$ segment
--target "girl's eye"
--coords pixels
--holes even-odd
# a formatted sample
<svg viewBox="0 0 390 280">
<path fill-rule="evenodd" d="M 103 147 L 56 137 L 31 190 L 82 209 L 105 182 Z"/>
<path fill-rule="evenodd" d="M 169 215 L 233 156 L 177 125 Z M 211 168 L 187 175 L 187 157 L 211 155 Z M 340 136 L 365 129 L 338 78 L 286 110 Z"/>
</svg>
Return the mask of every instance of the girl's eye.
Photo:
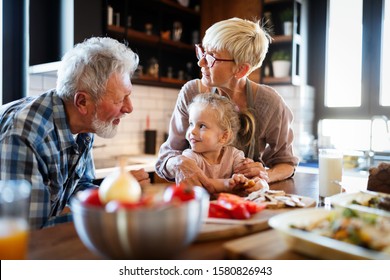
<svg viewBox="0 0 390 280">
<path fill-rule="evenodd" d="M 206 128 L 206 125 L 202 124 L 200 124 L 200 128 Z"/>
</svg>

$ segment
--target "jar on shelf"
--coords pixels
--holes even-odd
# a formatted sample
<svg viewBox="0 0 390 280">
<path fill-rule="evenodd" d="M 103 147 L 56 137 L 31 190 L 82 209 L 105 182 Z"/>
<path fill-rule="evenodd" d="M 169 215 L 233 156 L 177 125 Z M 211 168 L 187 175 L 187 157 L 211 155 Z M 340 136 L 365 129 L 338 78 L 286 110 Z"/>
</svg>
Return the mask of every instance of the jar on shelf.
<svg viewBox="0 0 390 280">
<path fill-rule="evenodd" d="M 182 23 L 178 21 L 175 21 L 173 24 L 172 40 L 175 41 L 180 41 L 182 34 Z"/>
<path fill-rule="evenodd" d="M 146 23 L 145 26 L 145 31 L 147 35 L 152 35 L 153 25 L 150 23 Z"/>
<path fill-rule="evenodd" d="M 159 64 L 157 59 L 153 57 L 150 60 L 149 58 L 147 72 L 148 76 L 155 77 L 153 78 L 158 78 L 159 68 Z"/>
</svg>

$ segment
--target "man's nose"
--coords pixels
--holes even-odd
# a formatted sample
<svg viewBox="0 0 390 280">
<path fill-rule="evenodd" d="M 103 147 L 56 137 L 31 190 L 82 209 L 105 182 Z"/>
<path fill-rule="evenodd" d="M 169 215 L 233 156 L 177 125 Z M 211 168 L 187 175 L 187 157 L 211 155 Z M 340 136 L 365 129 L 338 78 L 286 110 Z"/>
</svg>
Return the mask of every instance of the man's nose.
<svg viewBox="0 0 390 280">
<path fill-rule="evenodd" d="M 132 101 L 131 101 L 130 97 L 127 97 L 124 102 L 122 109 L 122 112 L 125 113 L 129 114 L 132 113 L 133 109 Z"/>
</svg>

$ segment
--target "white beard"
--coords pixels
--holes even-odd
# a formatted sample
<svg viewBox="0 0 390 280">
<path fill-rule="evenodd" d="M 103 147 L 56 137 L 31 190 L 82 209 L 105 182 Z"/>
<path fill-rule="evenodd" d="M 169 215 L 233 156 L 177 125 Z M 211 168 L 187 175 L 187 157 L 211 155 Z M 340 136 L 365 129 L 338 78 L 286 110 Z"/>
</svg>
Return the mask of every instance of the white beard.
<svg viewBox="0 0 390 280">
<path fill-rule="evenodd" d="M 113 124 L 110 122 L 108 122 L 100 121 L 97 116 L 97 114 L 96 112 L 92 120 L 92 127 L 97 135 L 100 137 L 105 138 L 112 138 L 115 136 L 117 132 L 118 126 Z"/>
</svg>

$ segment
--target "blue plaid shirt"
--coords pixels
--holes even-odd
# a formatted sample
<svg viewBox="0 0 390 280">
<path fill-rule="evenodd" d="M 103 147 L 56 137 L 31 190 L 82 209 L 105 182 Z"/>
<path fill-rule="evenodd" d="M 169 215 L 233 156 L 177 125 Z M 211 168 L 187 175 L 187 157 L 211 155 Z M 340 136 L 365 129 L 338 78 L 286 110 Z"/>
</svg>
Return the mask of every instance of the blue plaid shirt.
<svg viewBox="0 0 390 280">
<path fill-rule="evenodd" d="M 69 201 L 72 195 L 79 191 L 87 188 L 96 187 L 92 182 L 95 177 L 94 165 L 92 154 L 93 134 L 79 133 L 75 139 L 70 130 L 63 102 L 53 89 L 37 97 L 28 97 L 0 106 L 0 179 L 24 179 L 30 182 L 32 186 L 30 208 L 30 228 L 40 228 L 49 226 L 71 219 L 71 215 L 61 216 L 62 211 Z"/>
</svg>

